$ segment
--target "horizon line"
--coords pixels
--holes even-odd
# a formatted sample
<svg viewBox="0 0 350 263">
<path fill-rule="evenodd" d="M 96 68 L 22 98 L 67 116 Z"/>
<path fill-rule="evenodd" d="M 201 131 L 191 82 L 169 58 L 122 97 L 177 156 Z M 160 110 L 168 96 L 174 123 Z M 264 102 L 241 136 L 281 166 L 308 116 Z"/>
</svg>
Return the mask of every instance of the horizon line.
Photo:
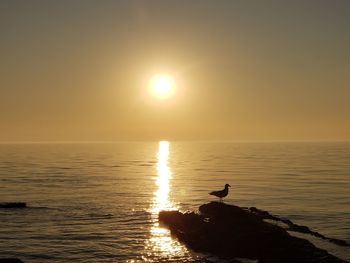
<svg viewBox="0 0 350 263">
<path fill-rule="evenodd" d="M 33 141 L 29 140 L 9 141 L 0 141 L 0 144 L 101 144 L 124 143 L 129 143 L 152 142 L 158 142 L 162 141 L 177 142 L 197 142 L 230 143 L 350 143 L 350 139 L 315 139 L 317 140 L 310 139 L 288 140 L 287 139 L 283 140 L 243 140 L 223 139 L 225 140 L 211 139 L 196 140 L 190 139 L 164 139 L 154 140 L 156 139 L 150 140 L 139 140 L 133 139 L 135 140 L 51 140 Z"/>
</svg>

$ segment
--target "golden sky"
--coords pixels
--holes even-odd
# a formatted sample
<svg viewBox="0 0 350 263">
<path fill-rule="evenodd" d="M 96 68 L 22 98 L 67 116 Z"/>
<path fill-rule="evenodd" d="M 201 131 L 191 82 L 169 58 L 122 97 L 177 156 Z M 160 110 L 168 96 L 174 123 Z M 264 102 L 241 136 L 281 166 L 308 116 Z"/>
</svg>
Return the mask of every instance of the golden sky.
<svg viewBox="0 0 350 263">
<path fill-rule="evenodd" d="M 27 1 L 5 0 L 0 2 L 0 141 L 91 141 L 148 140 L 233 140 L 237 141 L 296 140 L 350 140 L 350 1 L 341 0 L 327 1 L 223 1 L 180 1 L 131 0 L 119 1 Z M 156 74 L 169 74 L 174 80 L 176 87 L 174 94 L 165 100 L 158 99 L 147 94 L 150 79 Z"/>
</svg>

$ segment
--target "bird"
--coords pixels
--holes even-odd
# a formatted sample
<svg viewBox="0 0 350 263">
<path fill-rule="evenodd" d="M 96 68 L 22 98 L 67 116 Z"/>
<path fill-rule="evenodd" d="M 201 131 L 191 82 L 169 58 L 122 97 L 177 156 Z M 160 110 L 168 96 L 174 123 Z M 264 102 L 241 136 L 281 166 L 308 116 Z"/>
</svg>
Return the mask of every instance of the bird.
<svg viewBox="0 0 350 263">
<path fill-rule="evenodd" d="M 222 198 L 226 197 L 228 194 L 228 187 L 232 187 L 228 184 L 225 184 L 225 188 L 223 190 L 217 191 L 213 191 L 208 194 L 213 195 L 220 198 L 220 201 L 222 201 Z"/>
</svg>

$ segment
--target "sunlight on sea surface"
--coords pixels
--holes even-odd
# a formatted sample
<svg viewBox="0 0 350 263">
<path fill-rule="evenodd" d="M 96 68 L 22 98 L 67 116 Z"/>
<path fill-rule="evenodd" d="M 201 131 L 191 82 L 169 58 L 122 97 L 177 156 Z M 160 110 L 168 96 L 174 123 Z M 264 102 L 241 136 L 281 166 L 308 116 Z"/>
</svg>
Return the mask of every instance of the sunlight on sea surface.
<svg viewBox="0 0 350 263">
<path fill-rule="evenodd" d="M 146 250 L 153 251 L 148 253 L 149 259 L 147 256 L 143 256 L 143 260 L 152 262 L 155 258 L 151 254 L 161 255 L 161 257 L 170 259 L 173 258 L 184 257 L 188 252 L 185 246 L 181 244 L 175 239 L 171 237 L 169 230 L 159 225 L 158 218 L 158 213 L 163 210 L 175 210 L 179 208 L 174 203 L 169 200 L 169 195 L 171 184 L 171 172 L 168 165 L 169 151 L 169 141 L 160 141 L 157 156 L 157 177 L 154 179 L 158 188 L 154 195 L 154 197 L 151 209 L 153 225 L 150 230 L 151 234 L 150 238 L 146 242 Z"/>
<path fill-rule="evenodd" d="M 73 262 L 193 262 L 202 256 L 193 253 L 171 236 L 169 231 L 158 224 L 158 211 L 165 209 L 195 210 L 202 204 L 217 199 L 207 192 L 222 189 L 226 182 L 232 186 L 224 202 L 244 206 L 255 206 L 307 226 L 325 235 L 350 241 L 350 143 L 265 143 L 165 142 L 130 142 L 126 143 L 78 144 L 0 144 L 0 202 L 28 202 L 28 208 L 16 210 L 0 209 L 0 257 L 18 257 L 27 263 L 48 262 L 58 263 Z M 350 262 L 350 250 L 317 239 L 317 245 Z"/>
<path fill-rule="evenodd" d="M 160 141 L 159 144 L 159 149 L 157 153 L 157 171 L 156 184 L 158 188 L 154 195 L 154 198 L 151 211 L 158 216 L 158 212 L 164 210 L 176 210 L 177 208 L 174 203 L 169 200 L 169 194 L 171 185 L 170 182 L 172 175 L 170 169 L 168 165 L 169 151 L 169 141 Z"/>
</svg>

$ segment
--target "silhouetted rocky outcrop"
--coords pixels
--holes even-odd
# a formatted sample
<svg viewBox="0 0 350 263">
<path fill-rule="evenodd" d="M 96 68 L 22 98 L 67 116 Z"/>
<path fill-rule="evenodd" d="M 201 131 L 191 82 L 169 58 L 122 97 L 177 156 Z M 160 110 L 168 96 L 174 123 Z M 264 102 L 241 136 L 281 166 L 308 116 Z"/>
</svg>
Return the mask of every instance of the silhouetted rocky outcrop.
<svg viewBox="0 0 350 263">
<path fill-rule="evenodd" d="M 21 259 L 13 258 L 0 258 L 0 263 L 23 263 L 23 261 L 19 260 Z"/>
<path fill-rule="evenodd" d="M 282 222 L 288 226 L 287 230 L 311 235 L 341 246 L 350 246 L 350 245 L 347 241 L 339 239 L 327 237 L 319 233 L 320 232 L 313 231 L 308 227 L 307 226 L 299 225 L 294 223 L 290 220 L 285 218 L 278 217 L 270 214 L 269 212 L 255 208 L 256 207 L 252 207 L 248 209 L 256 215 L 262 218 L 263 219 L 268 219 L 276 221 Z"/>
<path fill-rule="evenodd" d="M 194 213 L 182 213 L 178 211 L 161 211 L 159 214 L 159 220 L 170 228 L 171 232 L 180 240 L 196 251 L 207 252 L 229 259 L 240 258 L 257 259 L 259 263 L 332 263 L 342 263 L 346 262 L 330 254 L 326 251 L 315 246 L 307 240 L 292 236 L 283 228 L 265 221 L 263 216 L 260 216 L 257 211 L 241 208 L 237 206 L 214 202 L 199 207 L 200 214 Z"/>
<path fill-rule="evenodd" d="M 0 208 L 24 208 L 26 207 L 26 203 L 24 202 L 1 202 L 0 204 Z"/>
</svg>

